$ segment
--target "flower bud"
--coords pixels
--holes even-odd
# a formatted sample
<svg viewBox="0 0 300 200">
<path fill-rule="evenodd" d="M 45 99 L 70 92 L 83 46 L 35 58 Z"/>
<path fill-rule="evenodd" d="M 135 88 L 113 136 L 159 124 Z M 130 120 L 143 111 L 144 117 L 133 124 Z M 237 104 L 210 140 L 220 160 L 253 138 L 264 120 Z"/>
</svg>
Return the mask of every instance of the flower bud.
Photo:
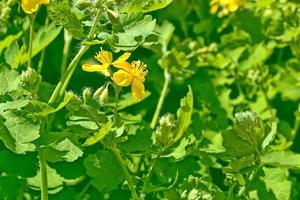
<svg viewBox="0 0 300 200">
<path fill-rule="evenodd" d="M 91 98 L 92 94 L 91 88 L 88 88 L 88 87 L 84 89 L 83 92 L 83 98 L 85 104 L 90 98 Z"/>
<path fill-rule="evenodd" d="M 174 138 L 174 134 L 176 127 L 176 121 L 174 115 L 170 114 L 165 114 L 167 115 L 162 116 L 159 121 L 159 125 L 156 130 L 155 133 L 156 140 L 159 145 L 163 147 L 165 147 L 172 143 L 172 142 Z"/>
<path fill-rule="evenodd" d="M 108 17 L 112 23 L 113 24 L 120 22 L 119 21 L 119 14 L 116 12 L 112 10 L 108 9 L 107 12 Z"/>
<path fill-rule="evenodd" d="M 100 97 L 100 96 L 106 87 L 104 84 L 103 86 L 102 86 L 96 90 L 93 96 L 95 98 Z"/>
<path fill-rule="evenodd" d="M 102 92 L 99 98 L 101 104 L 104 104 L 108 102 L 109 96 L 109 91 L 107 85 L 104 90 Z"/>
<path fill-rule="evenodd" d="M 75 5 L 77 9 L 78 8 L 80 10 L 84 10 L 92 6 L 94 4 L 89 0 L 78 0 Z"/>
<path fill-rule="evenodd" d="M 25 72 L 24 70 L 20 76 L 20 81 L 22 88 L 33 94 L 37 92 L 39 88 L 39 85 L 41 81 L 41 77 L 34 69 L 30 68 L 28 68 Z"/>
</svg>

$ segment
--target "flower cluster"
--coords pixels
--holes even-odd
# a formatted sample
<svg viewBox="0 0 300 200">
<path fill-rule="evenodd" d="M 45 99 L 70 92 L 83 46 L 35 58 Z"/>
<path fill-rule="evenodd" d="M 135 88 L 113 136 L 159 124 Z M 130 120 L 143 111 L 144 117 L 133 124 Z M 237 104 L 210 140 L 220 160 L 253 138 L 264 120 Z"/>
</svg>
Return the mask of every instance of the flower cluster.
<svg viewBox="0 0 300 200">
<path fill-rule="evenodd" d="M 220 7 L 221 9 L 220 13 L 219 11 L 220 16 L 228 15 L 230 11 L 231 12 L 234 12 L 238 10 L 239 6 L 240 0 L 211 0 L 211 13 L 216 14 L 219 10 Z"/>
<path fill-rule="evenodd" d="M 112 52 L 102 50 L 96 54 L 95 59 L 100 63 L 95 65 L 89 64 L 83 64 L 82 67 L 84 71 L 91 72 L 102 72 L 103 74 L 107 74 L 112 77 L 113 82 L 117 85 L 122 87 L 126 87 L 131 85 L 132 94 L 135 99 L 139 100 L 143 99 L 145 92 L 144 84 L 145 78 L 148 72 L 146 64 L 145 64 L 140 61 L 134 61 L 130 63 L 126 60 L 130 57 L 131 53 L 126 52 L 114 61 L 113 58 Z M 110 70 L 110 65 L 118 69 L 118 70 L 111 75 Z"/>
<path fill-rule="evenodd" d="M 49 4 L 49 0 L 21 0 L 21 4 L 22 8 L 23 9 L 25 13 L 30 14 L 31 14 L 37 11 L 40 5 L 43 4 Z"/>
</svg>

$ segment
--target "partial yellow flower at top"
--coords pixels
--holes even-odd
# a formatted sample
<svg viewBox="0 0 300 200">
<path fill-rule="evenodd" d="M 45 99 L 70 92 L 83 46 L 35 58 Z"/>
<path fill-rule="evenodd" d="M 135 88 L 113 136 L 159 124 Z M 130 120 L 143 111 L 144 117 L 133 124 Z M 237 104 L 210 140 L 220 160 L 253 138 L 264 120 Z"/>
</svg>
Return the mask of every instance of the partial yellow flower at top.
<svg viewBox="0 0 300 200">
<path fill-rule="evenodd" d="M 239 7 L 239 1 L 241 0 L 211 0 L 211 10 L 210 8 L 211 13 L 216 14 L 218 10 L 220 6 L 221 7 L 224 14 L 228 14 L 228 10 L 230 12 L 236 12 Z"/>
<path fill-rule="evenodd" d="M 22 8 L 23 9 L 25 13 L 30 14 L 31 14 L 37 11 L 40 5 L 43 4 L 49 4 L 49 0 L 21 0 L 21 4 Z"/>
<path fill-rule="evenodd" d="M 130 62 L 129 64 L 126 60 L 130 57 L 131 53 L 127 52 L 126 52 L 122 55 L 115 61 L 113 61 L 113 59 L 112 52 L 101 50 L 94 58 L 100 62 L 100 64 L 93 65 L 91 64 L 83 64 L 82 67 L 84 71 L 91 72 L 105 72 L 111 64 L 112 65 L 116 67 L 130 67 Z"/>
<path fill-rule="evenodd" d="M 144 84 L 145 78 L 148 72 L 147 67 L 147 66 L 140 61 L 133 61 L 130 66 L 125 66 L 127 67 L 122 66 L 117 68 L 121 68 L 118 71 L 113 74 L 113 81 L 118 85 L 124 87 L 131 85 L 132 94 L 135 99 L 139 100 L 143 99 L 145 92 Z"/>
</svg>

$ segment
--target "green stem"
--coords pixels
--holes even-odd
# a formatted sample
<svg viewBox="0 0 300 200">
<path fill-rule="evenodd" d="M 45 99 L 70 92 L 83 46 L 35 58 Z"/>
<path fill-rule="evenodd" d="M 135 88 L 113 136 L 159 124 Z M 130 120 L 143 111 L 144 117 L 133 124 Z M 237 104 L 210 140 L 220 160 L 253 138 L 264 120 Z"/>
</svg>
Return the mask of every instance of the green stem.
<svg viewBox="0 0 300 200">
<path fill-rule="evenodd" d="M 166 96 L 167 95 L 168 87 L 170 83 L 171 79 L 171 75 L 168 71 L 166 68 L 164 71 L 164 84 L 162 90 L 154 115 L 152 119 L 151 125 L 150 125 L 153 130 L 155 128 L 158 121 L 163 104 Z"/>
<path fill-rule="evenodd" d="M 32 51 L 33 35 L 34 29 L 34 25 L 35 15 L 29 15 L 30 20 L 29 29 L 29 38 L 28 53 L 28 57 L 27 68 L 31 67 L 31 63 Z"/>
<path fill-rule="evenodd" d="M 44 51 L 42 51 L 40 59 L 38 65 L 37 71 L 40 75 L 42 70 L 42 69 L 45 56 L 45 49 L 42 50 Z M 47 30 L 49 22 L 49 18 L 47 14 L 45 21 L 45 27 Z"/>
<path fill-rule="evenodd" d="M 64 73 L 60 81 L 57 85 L 49 101 L 49 103 L 51 103 L 55 102 L 57 98 L 63 96 L 63 95 L 70 80 L 72 76 L 79 61 L 84 54 L 89 48 L 91 46 L 86 45 L 82 45 L 80 49 L 74 58 L 69 65 L 67 69 Z M 98 10 L 94 21 L 91 29 L 87 38 L 88 41 L 92 39 L 93 39 L 95 32 L 97 24 L 98 19 L 100 14 L 100 10 Z"/>
<path fill-rule="evenodd" d="M 109 149 L 111 150 L 118 161 L 121 167 L 123 173 L 128 184 L 129 188 L 130 189 L 133 200 L 139 200 L 139 198 L 136 191 L 132 178 L 129 172 L 128 171 L 126 166 L 123 160 L 120 152 L 115 145 Z"/>
<path fill-rule="evenodd" d="M 260 170 L 262 166 L 259 166 L 255 169 L 254 170 L 249 177 L 248 182 L 247 184 L 242 187 L 239 191 L 237 196 L 240 197 L 245 194 L 245 193 L 247 190 L 249 186 L 252 182 L 256 176 L 258 171 Z"/>
<path fill-rule="evenodd" d="M 119 86 L 115 84 L 114 86 L 115 88 L 115 101 L 114 116 L 114 124 L 117 125 L 118 121 L 118 102 L 119 98 L 120 88 Z"/>
<path fill-rule="evenodd" d="M 147 192 L 147 188 L 150 180 L 152 176 L 154 170 L 154 166 L 155 166 L 158 160 L 162 154 L 163 153 L 162 151 L 158 153 L 156 158 L 154 159 L 149 168 L 149 170 L 146 176 L 146 178 L 143 185 L 142 192 L 143 193 L 145 193 L 146 190 Z"/>
<path fill-rule="evenodd" d="M 295 137 L 299 129 L 300 125 L 300 103 L 298 106 L 298 109 L 295 113 L 295 121 L 294 126 L 292 130 L 292 135 L 295 139 Z"/>
<path fill-rule="evenodd" d="M 64 42 L 63 55 L 61 67 L 61 74 L 62 76 L 65 71 L 67 66 L 67 60 L 70 48 L 70 47 L 72 40 L 72 36 L 65 28 L 64 30 Z"/>
<path fill-rule="evenodd" d="M 41 200 L 48 200 L 48 190 L 47 173 L 47 166 L 45 156 L 43 150 L 40 150 L 39 153 L 40 172 L 41 176 Z"/>
</svg>

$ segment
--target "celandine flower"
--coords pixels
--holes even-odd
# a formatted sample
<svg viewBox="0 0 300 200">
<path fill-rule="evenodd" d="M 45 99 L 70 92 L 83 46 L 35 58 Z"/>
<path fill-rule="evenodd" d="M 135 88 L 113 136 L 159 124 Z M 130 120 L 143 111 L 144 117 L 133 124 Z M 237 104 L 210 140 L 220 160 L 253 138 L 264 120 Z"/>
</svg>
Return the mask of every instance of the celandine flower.
<svg viewBox="0 0 300 200">
<path fill-rule="evenodd" d="M 220 6 L 222 9 L 222 11 L 224 15 L 228 14 L 228 12 L 236 12 L 239 7 L 239 0 L 211 0 L 211 10 L 210 10 L 213 14 L 217 13 L 217 12 Z"/>
<path fill-rule="evenodd" d="M 139 100 L 143 99 L 145 91 L 144 85 L 145 77 L 148 73 L 147 66 L 140 61 L 133 61 L 131 65 L 127 66 L 115 66 L 121 69 L 118 70 L 118 71 L 113 74 L 113 81 L 118 85 L 124 87 L 131 85 L 132 94 L 135 99 Z"/>
<path fill-rule="evenodd" d="M 25 13 L 30 14 L 31 14 L 37 11 L 40 5 L 43 4 L 49 4 L 49 0 L 21 0 L 21 4 L 22 8 L 23 9 Z"/>
<path fill-rule="evenodd" d="M 115 61 L 113 61 L 113 59 L 112 52 L 101 50 L 94 58 L 100 62 L 100 64 L 93 65 L 91 64 L 83 64 L 82 67 L 84 71 L 91 72 L 105 72 L 111 64 L 112 65 L 116 67 L 130 67 L 130 62 L 129 64 L 126 60 L 130 57 L 131 53 L 127 52 L 126 52 L 122 55 Z"/>
</svg>

